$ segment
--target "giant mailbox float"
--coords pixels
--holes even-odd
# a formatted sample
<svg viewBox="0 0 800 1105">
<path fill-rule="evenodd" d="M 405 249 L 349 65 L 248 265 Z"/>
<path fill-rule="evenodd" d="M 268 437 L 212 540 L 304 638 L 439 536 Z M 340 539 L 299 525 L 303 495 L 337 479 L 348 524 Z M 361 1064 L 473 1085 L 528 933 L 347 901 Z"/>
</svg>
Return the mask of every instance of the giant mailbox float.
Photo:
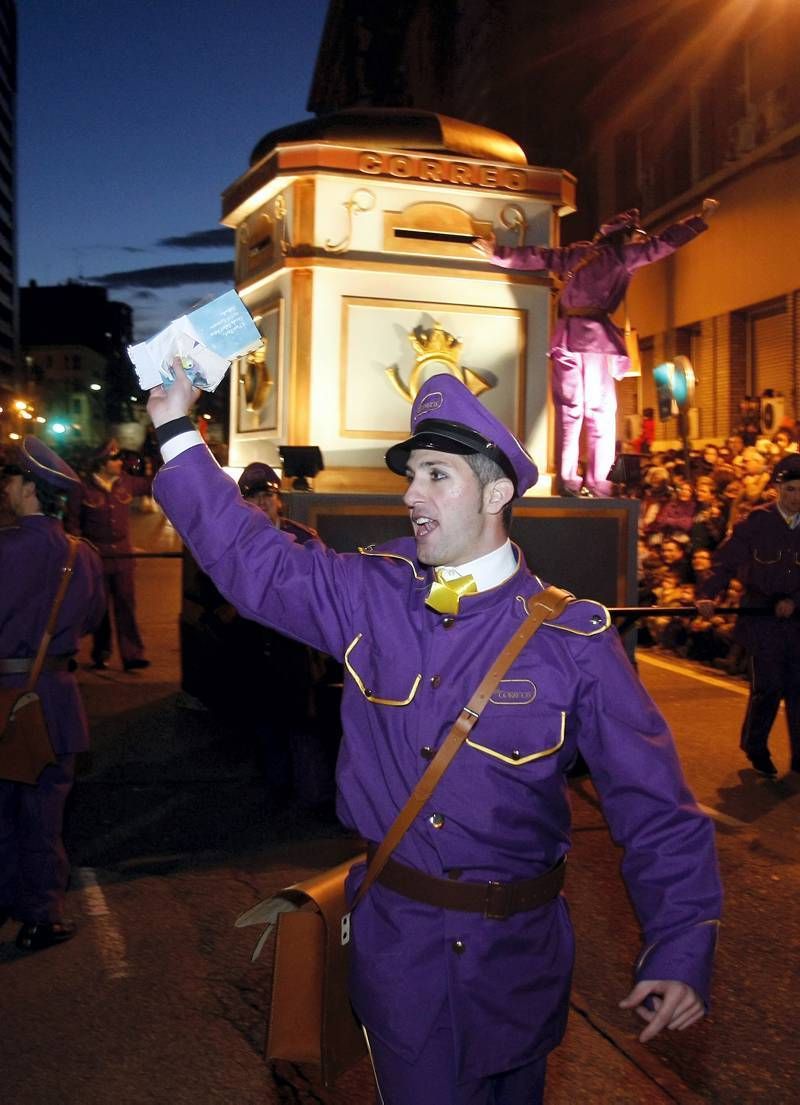
<svg viewBox="0 0 800 1105">
<path fill-rule="evenodd" d="M 494 271 L 471 246 L 471 239 L 494 228 L 503 242 L 556 243 L 559 217 L 574 210 L 574 179 L 564 171 L 527 165 L 522 150 L 504 134 L 427 112 L 360 110 L 310 120 L 267 135 L 254 149 L 249 170 L 224 192 L 222 220 L 236 231 L 236 284 L 265 338 L 264 348 L 233 367 L 231 415 L 231 465 L 264 458 L 280 466 L 277 445 L 319 445 L 327 466 L 315 485 L 317 490 L 372 491 L 398 487 L 381 462 L 386 448 L 407 432 L 410 402 L 428 375 L 447 370 L 460 378 L 525 441 L 545 472 L 537 493 L 549 493 L 550 429 L 547 348 L 551 306 L 550 282 L 546 277 Z"/>
</svg>

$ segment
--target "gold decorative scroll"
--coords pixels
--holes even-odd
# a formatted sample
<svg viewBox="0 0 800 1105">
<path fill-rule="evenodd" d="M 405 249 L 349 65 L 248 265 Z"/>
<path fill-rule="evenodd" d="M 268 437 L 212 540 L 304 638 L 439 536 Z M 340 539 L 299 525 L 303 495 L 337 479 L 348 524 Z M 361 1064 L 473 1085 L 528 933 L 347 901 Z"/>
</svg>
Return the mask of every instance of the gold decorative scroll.
<svg viewBox="0 0 800 1105">
<path fill-rule="evenodd" d="M 330 238 L 326 240 L 324 247 L 325 251 L 331 253 L 341 253 L 349 250 L 352 235 L 353 219 L 354 213 L 364 213 L 370 210 L 375 206 L 376 200 L 374 194 L 366 188 L 355 189 L 348 200 L 343 203 L 347 213 L 347 230 L 344 237 L 338 242 L 334 243 Z"/>
<path fill-rule="evenodd" d="M 264 405 L 274 384 L 266 362 L 267 354 L 267 339 L 263 337 L 263 343 L 261 347 L 247 355 L 240 364 L 239 373 L 240 404 L 248 413 L 259 412 Z"/>
<path fill-rule="evenodd" d="M 523 210 L 519 205 L 513 204 L 507 204 L 502 209 L 499 216 L 501 223 L 508 229 L 516 229 L 518 232 L 518 240 L 517 244 L 521 246 L 525 244 L 525 239 L 528 227 L 528 223 Z"/>
<path fill-rule="evenodd" d="M 278 194 L 273 203 L 273 210 L 275 219 L 277 226 L 277 236 L 280 243 L 280 249 L 283 256 L 289 255 L 290 247 L 290 242 L 287 237 L 286 232 L 286 217 L 287 211 L 286 202 L 283 194 Z"/>
</svg>

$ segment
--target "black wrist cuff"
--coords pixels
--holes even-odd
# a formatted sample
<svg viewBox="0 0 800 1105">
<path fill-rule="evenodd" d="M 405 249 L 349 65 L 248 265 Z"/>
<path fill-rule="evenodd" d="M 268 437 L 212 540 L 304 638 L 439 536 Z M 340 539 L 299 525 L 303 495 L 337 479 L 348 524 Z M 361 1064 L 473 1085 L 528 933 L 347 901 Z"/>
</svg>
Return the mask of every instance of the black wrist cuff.
<svg viewBox="0 0 800 1105">
<path fill-rule="evenodd" d="M 185 432 L 195 430 L 195 427 L 191 419 L 187 416 L 182 416 L 171 420 L 155 428 L 156 439 L 161 448 L 171 439 Z"/>
</svg>

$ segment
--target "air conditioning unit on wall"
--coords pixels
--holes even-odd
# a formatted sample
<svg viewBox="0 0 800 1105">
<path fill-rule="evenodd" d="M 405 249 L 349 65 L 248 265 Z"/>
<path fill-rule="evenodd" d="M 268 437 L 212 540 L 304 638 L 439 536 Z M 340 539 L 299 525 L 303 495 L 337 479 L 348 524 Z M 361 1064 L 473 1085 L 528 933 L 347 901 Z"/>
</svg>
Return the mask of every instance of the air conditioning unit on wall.
<svg viewBox="0 0 800 1105">
<path fill-rule="evenodd" d="M 772 396 L 762 396 L 760 400 L 760 417 L 762 430 L 771 435 L 776 432 L 784 416 L 785 410 L 785 399 L 781 394 Z"/>
</svg>

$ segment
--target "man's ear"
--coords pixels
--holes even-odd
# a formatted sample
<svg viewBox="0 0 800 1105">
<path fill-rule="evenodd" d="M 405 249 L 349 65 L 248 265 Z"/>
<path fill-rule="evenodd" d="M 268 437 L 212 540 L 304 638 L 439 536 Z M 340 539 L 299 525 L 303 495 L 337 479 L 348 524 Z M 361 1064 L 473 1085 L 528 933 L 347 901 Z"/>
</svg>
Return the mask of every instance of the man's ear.
<svg viewBox="0 0 800 1105">
<path fill-rule="evenodd" d="M 514 499 L 514 487 L 512 481 L 506 477 L 502 477 L 486 485 L 484 493 L 485 508 L 487 513 L 500 514 L 508 503 Z"/>
</svg>

